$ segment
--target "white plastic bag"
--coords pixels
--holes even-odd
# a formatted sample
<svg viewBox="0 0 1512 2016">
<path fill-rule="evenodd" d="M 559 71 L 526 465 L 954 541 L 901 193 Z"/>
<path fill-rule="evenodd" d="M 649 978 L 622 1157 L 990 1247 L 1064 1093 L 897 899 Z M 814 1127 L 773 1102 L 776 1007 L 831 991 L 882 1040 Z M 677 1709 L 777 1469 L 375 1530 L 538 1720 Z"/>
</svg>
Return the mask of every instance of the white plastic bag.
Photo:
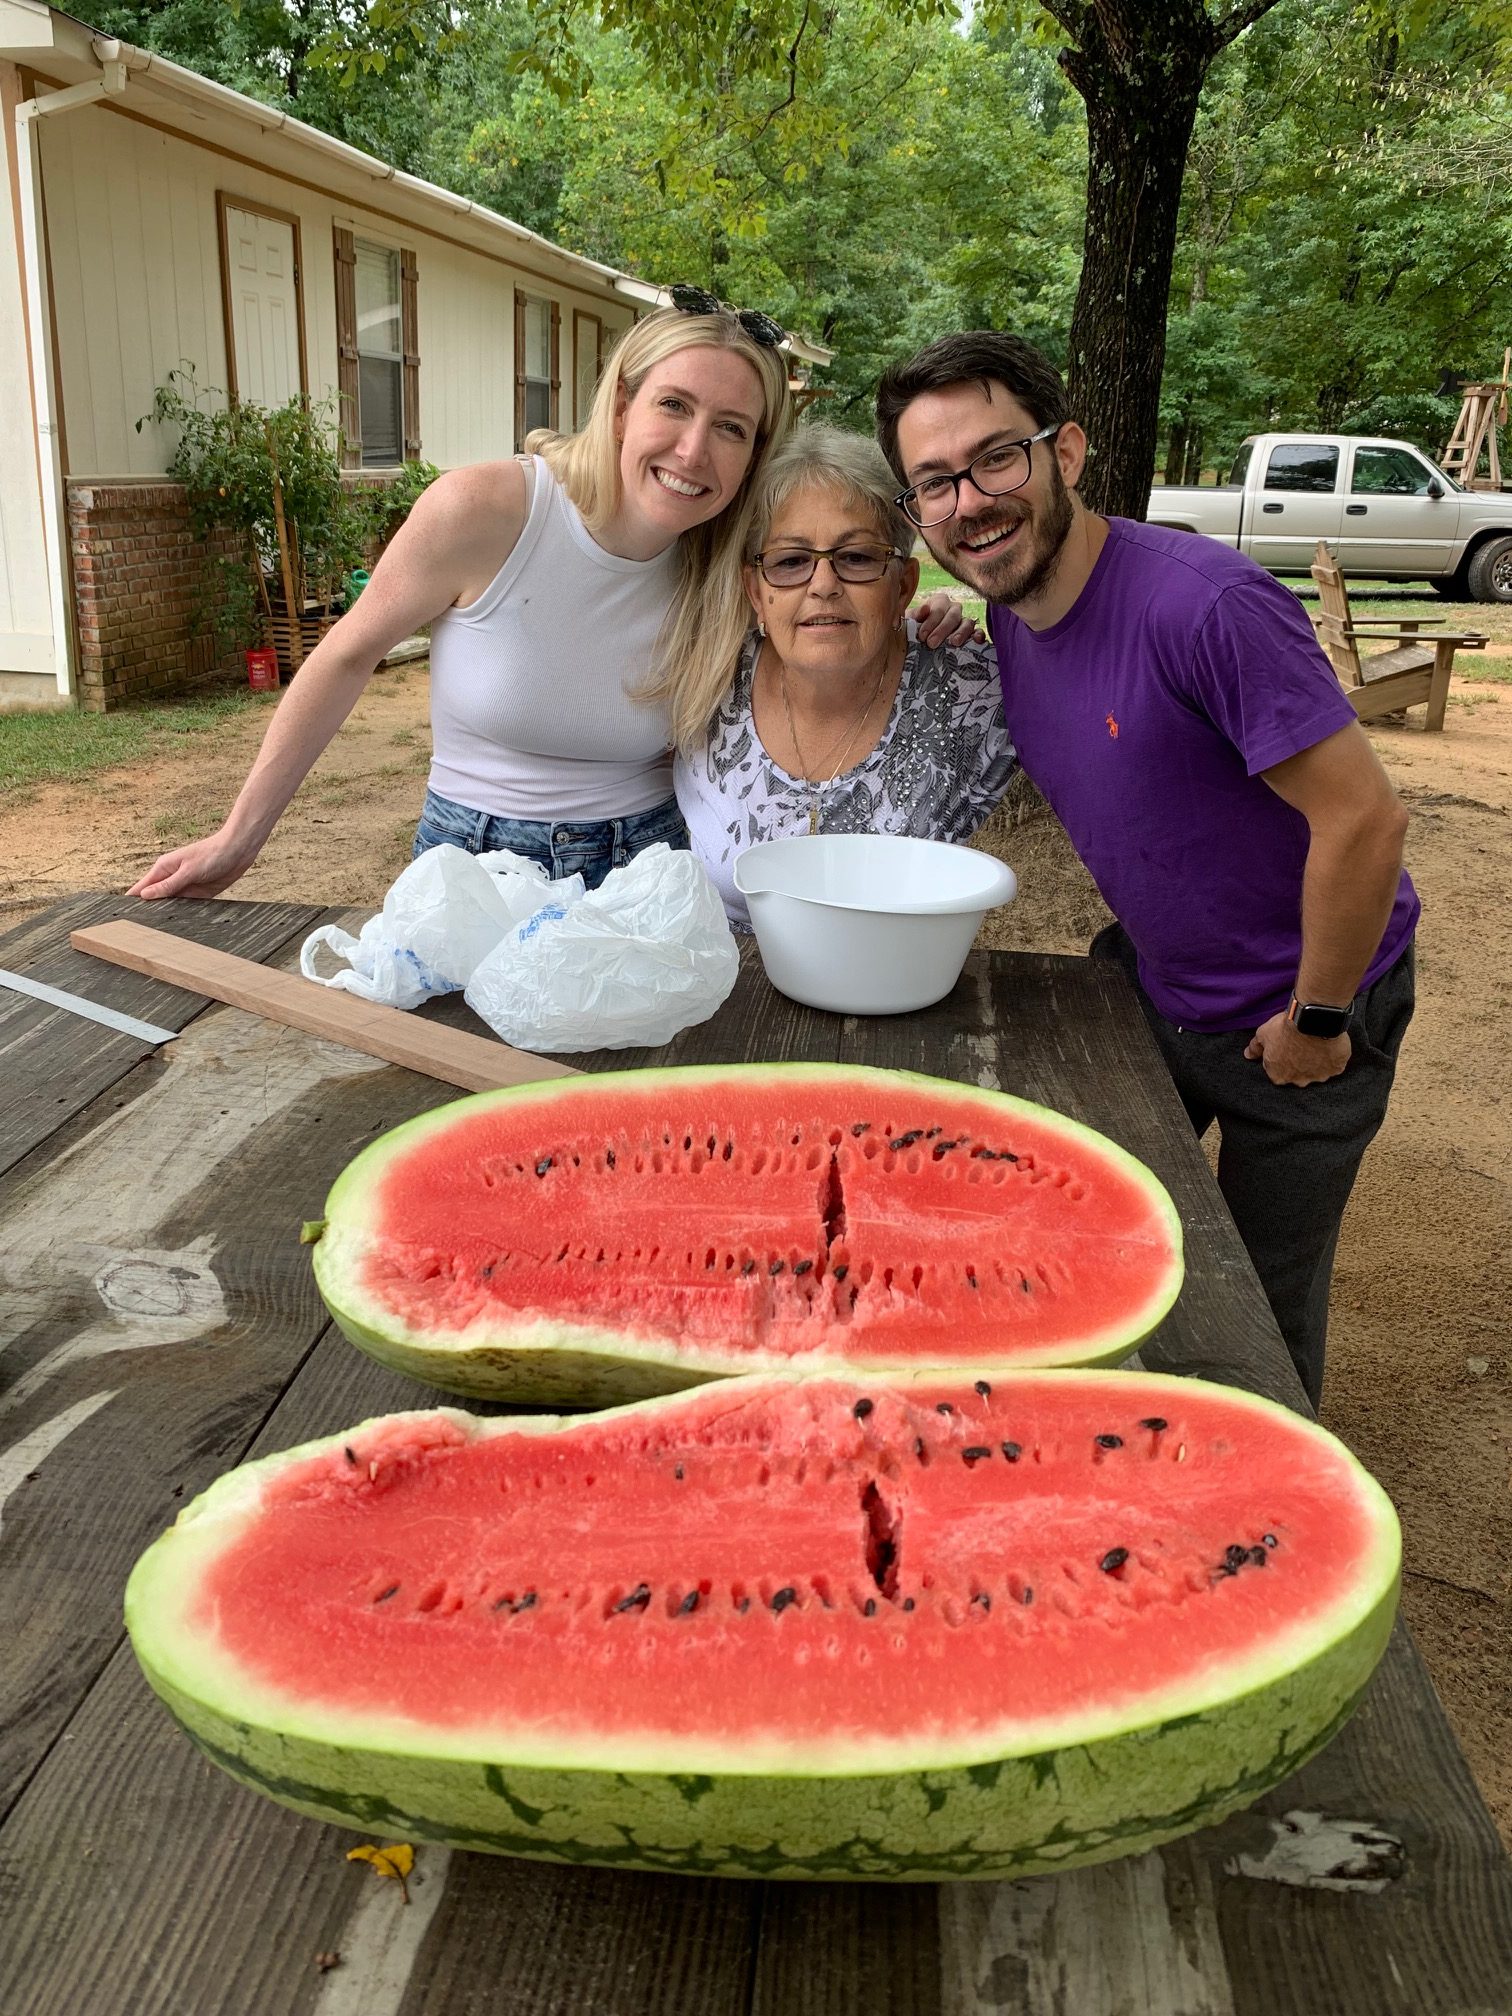
<svg viewBox="0 0 1512 2016">
<path fill-rule="evenodd" d="M 357 938 L 333 924 L 319 928 L 303 943 L 300 966 L 305 977 L 386 1005 L 410 1010 L 429 998 L 464 988 L 480 962 L 513 927 L 539 909 L 548 880 L 541 865 L 507 851 L 476 857 L 453 845 L 431 848 L 409 864 L 388 891 L 380 914 L 368 920 Z M 316 971 L 316 954 L 323 945 L 347 964 L 329 976 Z M 569 903 L 583 892 L 580 876 L 556 886 Z"/>
<path fill-rule="evenodd" d="M 657 843 L 609 874 L 599 888 L 566 905 L 557 898 L 561 884 L 551 884 L 537 913 L 509 933 L 478 965 L 465 992 L 467 1003 L 506 1041 L 533 1051 L 571 1051 L 662 1045 L 683 1029 L 708 1018 L 730 994 L 738 974 L 739 956 L 718 892 L 694 856 Z"/>
</svg>

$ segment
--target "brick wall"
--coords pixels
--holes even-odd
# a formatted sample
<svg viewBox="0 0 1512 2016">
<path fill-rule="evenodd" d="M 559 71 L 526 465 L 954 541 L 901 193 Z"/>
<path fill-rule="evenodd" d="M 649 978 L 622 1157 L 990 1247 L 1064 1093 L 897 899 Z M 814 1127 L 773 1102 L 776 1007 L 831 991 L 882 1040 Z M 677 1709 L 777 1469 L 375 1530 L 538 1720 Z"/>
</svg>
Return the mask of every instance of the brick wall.
<svg viewBox="0 0 1512 2016">
<path fill-rule="evenodd" d="M 79 705 L 87 711 L 104 712 L 130 702 L 163 698 L 190 690 L 238 663 L 238 653 L 217 653 L 209 601 L 215 576 L 205 561 L 223 538 L 200 542 L 191 536 L 183 486 L 167 482 L 97 483 L 69 481 L 67 502 L 77 624 Z"/>
</svg>

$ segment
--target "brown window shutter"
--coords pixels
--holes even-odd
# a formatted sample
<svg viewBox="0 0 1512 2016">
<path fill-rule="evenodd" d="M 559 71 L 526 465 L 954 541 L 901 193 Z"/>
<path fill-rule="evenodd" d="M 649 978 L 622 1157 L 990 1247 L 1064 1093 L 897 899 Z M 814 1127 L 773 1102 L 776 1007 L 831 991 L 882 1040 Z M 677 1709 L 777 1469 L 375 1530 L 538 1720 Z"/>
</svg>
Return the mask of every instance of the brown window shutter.
<svg viewBox="0 0 1512 2016">
<path fill-rule="evenodd" d="M 550 306 L 550 426 L 557 430 L 560 425 L 560 319 L 559 304 L 553 299 Z"/>
<path fill-rule="evenodd" d="M 514 299 L 514 350 L 515 396 L 514 447 L 517 452 L 521 449 L 525 428 L 525 395 L 526 385 L 525 366 L 526 362 L 525 349 L 526 296 L 516 288 Z"/>
<path fill-rule="evenodd" d="M 361 466 L 361 442 L 358 403 L 359 378 L 355 278 L 355 246 L 353 233 L 338 226 L 333 228 L 338 363 L 337 386 L 341 433 L 341 462 L 344 467 Z"/>
<path fill-rule="evenodd" d="M 418 459 L 421 452 L 419 385 L 418 316 L 418 271 L 414 251 L 400 248 L 403 373 L 403 427 L 404 455 L 406 460 Z"/>
</svg>

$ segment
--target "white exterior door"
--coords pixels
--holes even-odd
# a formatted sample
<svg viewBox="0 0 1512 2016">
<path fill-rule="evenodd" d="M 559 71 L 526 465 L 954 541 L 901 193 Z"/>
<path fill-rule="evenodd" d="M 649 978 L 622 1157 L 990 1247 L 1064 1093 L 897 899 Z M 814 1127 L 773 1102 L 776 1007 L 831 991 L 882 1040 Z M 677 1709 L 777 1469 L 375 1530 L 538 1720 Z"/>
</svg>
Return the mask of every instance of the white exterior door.
<svg viewBox="0 0 1512 2016">
<path fill-rule="evenodd" d="M 301 393 L 299 304 L 293 227 L 288 222 L 228 205 L 226 211 L 228 279 L 238 399 L 269 407 L 278 407 Z"/>
</svg>

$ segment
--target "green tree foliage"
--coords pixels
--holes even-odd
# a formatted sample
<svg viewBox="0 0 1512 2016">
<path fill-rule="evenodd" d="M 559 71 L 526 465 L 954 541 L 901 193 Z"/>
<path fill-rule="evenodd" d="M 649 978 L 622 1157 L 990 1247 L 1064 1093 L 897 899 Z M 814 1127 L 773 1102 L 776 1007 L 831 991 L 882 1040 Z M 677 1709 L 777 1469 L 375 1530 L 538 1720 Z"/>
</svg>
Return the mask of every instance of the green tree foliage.
<svg viewBox="0 0 1512 2016">
<path fill-rule="evenodd" d="M 1503 249 L 1512 239 L 1512 103 L 1494 73 L 1495 38 L 1448 7 L 1404 6 L 1400 19 L 1341 0 L 1302 0 L 1258 26 L 1216 66 L 1191 147 L 1174 279 L 1162 416 L 1171 434 L 1166 477 L 1192 479 L 1200 463 L 1224 467 L 1243 433 L 1269 426 L 1400 433 L 1437 453 L 1453 423 L 1459 401 L 1437 391 L 1447 371 L 1473 378 L 1495 376 L 1512 331 Z"/>
</svg>

